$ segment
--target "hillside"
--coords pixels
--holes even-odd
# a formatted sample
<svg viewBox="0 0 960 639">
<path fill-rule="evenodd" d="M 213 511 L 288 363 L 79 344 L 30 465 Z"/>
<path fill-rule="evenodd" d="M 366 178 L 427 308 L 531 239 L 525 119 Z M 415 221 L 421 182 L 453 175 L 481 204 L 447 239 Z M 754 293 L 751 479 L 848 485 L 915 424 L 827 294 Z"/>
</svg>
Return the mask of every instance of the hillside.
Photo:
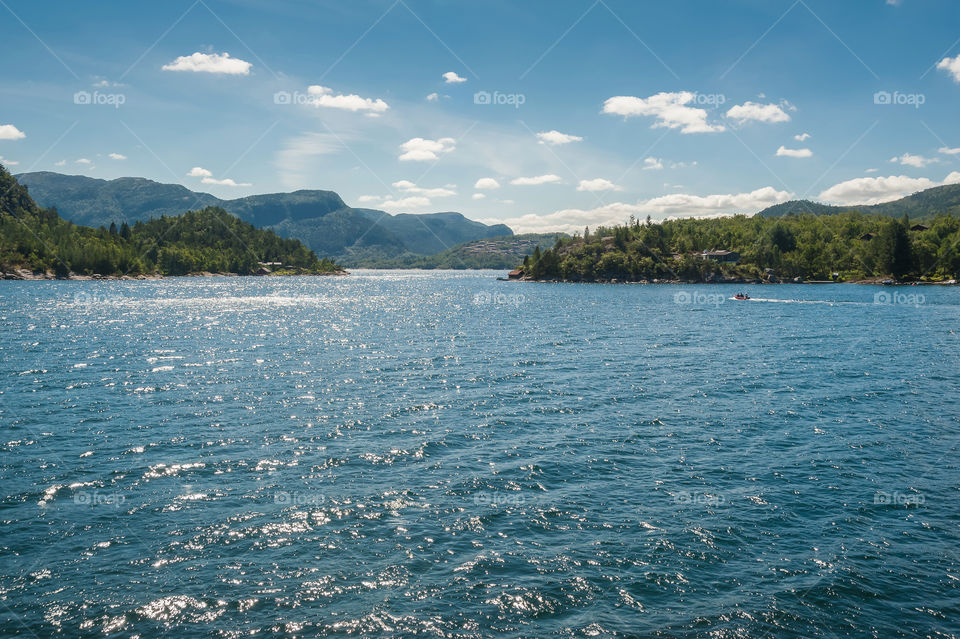
<svg viewBox="0 0 960 639">
<path fill-rule="evenodd" d="M 905 216 L 899 219 L 880 215 L 849 212 L 832 215 L 800 215 L 777 218 L 739 216 L 708 219 L 683 219 L 598 229 L 588 236 L 561 240 L 555 248 L 546 251 L 536 250 L 524 260 L 523 268 L 527 279 L 582 281 L 784 281 L 793 279 L 847 281 L 894 278 L 903 281 L 940 281 L 960 278 L 960 218 L 939 215 L 925 228 L 911 230 L 913 223 Z"/>
<path fill-rule="evenodd" d="M 765 217 L 780 217 L 791 214 L 831 215 L 846 212 L 857 212 L 865 214 L 898 217 L 905 214 L 915 221 L 929 221 L 942 214 L 960 217 L 960 184 L 953 184 L 925 190 L 895 201 L 874 205 L 853 205 L 839 206 L 822 204 L 806 200 L 793 201 L 777 204 L 760 211 L 758 215 Z"/>
<path fill-rule="evenodd" d="M 351 208 L 333 191 L 303 190 L 287 193 L 257 195 L 230 200 L 222 200 L 210 194 L 194 192 L 180 185 L 163 184 L 142 178 L 123 178 L 104 180 L 82 176 L 70 176 L 52 172 L 34 172 L 17 176 L 41 207 L 56 207 L 62 217 L 77 224 L 106 227 L 112 222 L 129 224 L 164 215 L 178 215 L 189 209 L 217 206 L 257 227 L 272 230 L 285 237 L 296 238 L 318 253 L 331 256 L 350 266 L 360 265 L 364 260 L 395 257 L 408 253 L 419 255 L 434 255 L 464 242 L 513 234 L 505 225 L 487 225 L 469 220 L 459 213 L 409 214 L 392 215 L 378 210 Z"/>
<path fill-rule="evenodd" d="M 214 206 L 172 217 L 164 216 L 148 221 L 96 229 L 74 224 L 58 216 L 56 210 L 40 208 L 24 187 L 0 166 L 0 270 L 8 277 L 50 273 L 60 277 L 75 275 L 99 276 L 178 275 L 199 272 L 215 272 L 253 274 L 263 269 L 262 263 L 270 262 L 273 271 L 316 274 L 342 272 L 341 268 L 329 259 L 320 259 L 298 240 L 280 237 L 272 231 L 259 229 Z"/>
<path fill-rule="evenodd" d="M 569 237 L 564 234 L 524 234 L 467 242 L 432 256 L 425 256 L 408 253 L 396 257 L 366 258 L 362 263 L 365 268 L 408 268 L 441 269 L 512 269 L 527 255 L 538 247 L 542 250 L 553 247 L 559 237 Z"/>
</svg>

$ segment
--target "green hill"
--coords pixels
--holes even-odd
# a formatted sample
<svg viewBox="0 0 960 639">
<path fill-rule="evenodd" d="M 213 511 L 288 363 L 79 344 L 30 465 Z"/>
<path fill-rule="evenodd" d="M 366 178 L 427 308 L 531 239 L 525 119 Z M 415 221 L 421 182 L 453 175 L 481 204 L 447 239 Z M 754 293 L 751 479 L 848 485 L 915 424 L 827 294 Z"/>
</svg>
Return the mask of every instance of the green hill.
<svg viewBox="0 0 960 639">
<path fill-rule="evenodd" d="M 918 230 L 906 216 L 899 219 L 877 214 L 849 212 L 832 215 L 789 215 L 785 217 L 738 216 L 708 219 L 676 219 L 657 224 L 649 223 L 598 229 L 585 238 L 578 236 L 560 241 L 553 250 L 536 250 L 524 260 L 525 277 L 532 279 L 583 281 L 682 281 L 693 282 L 730 280 L 781 281 L 794 279 L 839 281 L 894 278 L 905 281 L 914 280 L 940 281 L 960 278 L 960 218 L 940 215 Z"/>
<path fill-rule="evenodd" d="M 758 215 L 765 217 L 780 217 L 792 214 L 804 214 L 829 215 L 849 212 L 896 217 L 906 214 L 914 221 L 930 221 L 938 215 L 952 215 L 960 218 L 960 184 L 955 184 L 931 188 L 891 202 L 873 205 L 853 205 L 839 206 L 822 204 L 806 200 L 793 201 L 777 204 L 760 211 Z"/>
<path fill-rule="evenodd" d="M 41 209 L 22 185 L 0 166 L 0 271 L 12 274 L 24 269 L 36 273 L 52 273 L 63 278 L 71 274 L 112 276 L 149 274 L 176 275 L 198 272 L 227 272 L 252 275 L 264 268 L 261 263 L 273 263 L 271 270 L 295 273 L 332 273 L 341 271 L 340 267 L 328 259 L 320 259 L 298 240 L 282 238 L 272 231 L 259 229 L 217 207 L 208 207 L 173 217 L 163 216 L 150 220 L 95 229 L 74 224 L 61 218 L 55 209 Z"/>
<path fill-rule="evenodd" d="M 328 255 L 349 266 L 361 266 L 368 262 L 408 254 L 435 255 L 464 242 L 513 234 L 505 225 L 486 225 L 452 212 L 416 215 L 408 214 L 392 215 L 382 211 L 350 207 L 334 191 L 302 190 L 289 193 L 257 195 L 231 200 L 222 200 L 210 194 L 194 192 L 180 185 L 163 184 L 142 178 L 124 178 L 106 180 L 48 172 L 34 172 L 17 176 L 40 206 L 55 207 L 63 217 L 77 224 L 97 226 L 126 222 L 130 224 L 155 217 L 177 215 L 189 209 L 217 206 L 257 227 L 272 230 L 285 237 L 296 238 L 318 253 Z"/>
</svg>

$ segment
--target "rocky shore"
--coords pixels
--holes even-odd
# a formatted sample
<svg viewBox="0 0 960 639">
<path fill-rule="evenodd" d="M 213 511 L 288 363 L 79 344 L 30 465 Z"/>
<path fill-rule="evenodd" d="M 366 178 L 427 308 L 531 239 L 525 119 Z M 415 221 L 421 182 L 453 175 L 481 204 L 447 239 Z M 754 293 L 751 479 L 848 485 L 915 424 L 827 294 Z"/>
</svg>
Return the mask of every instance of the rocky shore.
<svg viewBox="0 0 960 639">
<path fill-rule="evenodd" d="M 103 275 L 99 274 L 87 275 L 71 273 L 67 276 L 57 276 L 53 271 L 37 272 L 26 269 L 14 269 L 0 274 L 0 279 L 4 280 L 27 281 L 56 280 L 91 281 L 107 281 L 111 280 L 124 281 L 138 281 L 168 279 L 174 277 L 279 277 L 297 275 L 322 276 L 342 276 L 349 275 L 349 272 L 344 270 L 326 273 L 296 273 L 284 271 L 261 275 L 254 275 L 242 276 L 236 273 L 218 273 L 206 272 L 192 273 L 181 276 L 166 276 L 159 274 L 118 275 Z"/>
</svg>

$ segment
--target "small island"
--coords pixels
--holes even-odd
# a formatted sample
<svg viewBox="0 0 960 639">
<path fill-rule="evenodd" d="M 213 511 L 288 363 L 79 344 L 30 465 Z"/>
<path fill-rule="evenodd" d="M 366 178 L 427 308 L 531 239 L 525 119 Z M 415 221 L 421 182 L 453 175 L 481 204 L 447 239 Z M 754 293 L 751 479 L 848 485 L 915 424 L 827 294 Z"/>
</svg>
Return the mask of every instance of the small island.
<svg viewBox="0 0 960 639">
<path fill-rule="evenodd" d="M 896 218 L 884 215 L 845 212 L 833 214 L 790 214 L 779 218 L 743 215 L 705 219 L 677 219 L 656 223 L 631 219 L 627 225 L 601 228 L 557 240 L 553 248 L 543 251 L 535 249 L 509 277 L 516 280 L 590 282 L 717 283 L 841 282 L 886 283 L 896 282 L 955 283 L 960 273 L 960 219 L 943 213 L 922 224 L 912 223 L 906 215 Z"/>
<path fill-rule="evenodd" d="M 0 166 L 0 275 L 5 279 L 146 279 L 166 276 L 203 275 L 346 275 L 344 269 L 327 258 L 319 258 L 299 240 L 280 237 L 271 230 L 258 229 L 218 207 L 209 207 L 175 216 L 164 216 L 135 224 L 95 228 L 76 225 L 61 218 L 55 209 L 41 209 L 11 174 Z"/>
</svg>

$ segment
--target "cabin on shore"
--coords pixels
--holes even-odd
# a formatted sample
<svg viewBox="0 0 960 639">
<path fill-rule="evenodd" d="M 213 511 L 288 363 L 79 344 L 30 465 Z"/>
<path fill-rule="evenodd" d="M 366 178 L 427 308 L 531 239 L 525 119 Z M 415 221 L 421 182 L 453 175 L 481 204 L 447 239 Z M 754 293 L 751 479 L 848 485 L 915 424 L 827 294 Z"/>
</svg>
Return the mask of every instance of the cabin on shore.
<svg viewBox="0 0 960 639">
<path fill-rule="evenodd" d="M 911 232 L 912 231 L 918 231 L 916 232 L 929 230 L 929 227 L 922 224 L 916 224 L 910 227 Z"/>
<path fill-rule="evenodd" d="M 721 250 L 712 250 L 708 251 L 704 251 L 699 255 L 704 259 L 711 260 L 716 262 L 725 263 L 736 263 L 740 260 L 740 255 L 737 251 Z"/>
<path fill-rule="evenodd" d="M 518 270 L 513 270 L 508 273 L 508 279 L 512 280 L 516 280 L 521 279 L 524 275 L 524 271 L 520 269 L 516 269 Z"/>
</svg>

